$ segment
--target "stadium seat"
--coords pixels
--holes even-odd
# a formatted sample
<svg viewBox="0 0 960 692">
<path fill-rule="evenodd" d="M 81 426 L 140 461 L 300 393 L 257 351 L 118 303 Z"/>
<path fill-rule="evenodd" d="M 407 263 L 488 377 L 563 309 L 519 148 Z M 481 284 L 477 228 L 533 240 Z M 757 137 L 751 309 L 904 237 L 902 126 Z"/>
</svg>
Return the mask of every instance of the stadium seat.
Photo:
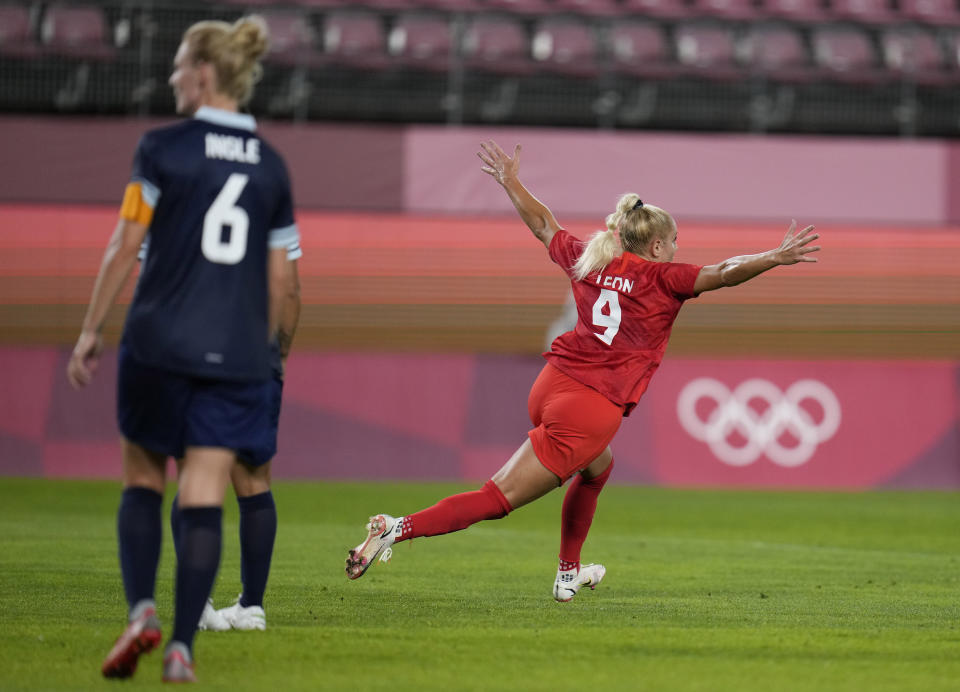
<svg viewBox="0 0 960 692">
<path fill-rule="evenodd" d="M 685 0 L 623 0 L 621 7 L 623 12 L 632 16 L 639 15 L 662 19 L 678 19 L 690 17 L 693 13 Z"/>
<path fill-rule="evenodd" d="M 347 7 L 350 5 L 349 0 L 293 0 L 293 4 L 316 10 L 334 10 Z"/>
<path fill-rule="evenodd" d="M 33 36 L 30 19 L 30 12 L 27 7 L 19 5 L 0 5 L 0 54 L 7 57 L 24 58 L 35 57 L 39 52 L 39 47 Z"/>
<path fill-rule="evenodd" d="M 388 63 L 385 47 L 385 33 L 380 15 L 373 12 L 335 11 L 324 16 L 323 38 L 325 59 L 330 63 L 348 68 L 373 71 L 383 69 Z"/>
<path fill-rule="evenodd" d="M 823 0 L 762 0 L 764 13 L 772 18 L 777 18 L 793 22 L 810 23 L 816 23 L 828 21 L 830 17 L 825 10 Z"/>
<path fill-rule="evenodd" d="M 860 24 L 876 25 L 889 24 L 900 21 L 900 17 L 891 9 L 890 0 L 832 0 L 830 13 L 835 19 L 854 22 Z"/>
<path fill-rule="evenodd" d="M 719 19 L 735 21 L 745 21 L 754 20 L 762 16 L 752 0 L 693 0 L 693 10 L 702 17 L 715 17 Z"/>
<path fill-rule="evenodd" d="M 822 69 L 825 76 L 838 81 L 867 84 L 876 84 L 885 81 L 891 75 L 880 68 L 869 35 L 865 29 L 852 26 L 825 26 L 816 28 L 812 35 L 813 56 L 816 65 Z"/>
<path fill-rule="evenodd" d="M 553 0 L 553 6 L 556 13 L 571 13 L 593 17 L 613 17 L 621 15 L 622 11 L 620 6 L 616 0 Z"/>
<path fill-rule="evenodd" d="M 608 51 L 611 67 L 615 73 L 633 77 L 654 79 L 674 76 L 678 71 L 665 31 L 658 23 L 647 21 L 631 21 L 619 21 L 610 27 L 608 39 Z"/>
<path fill-rule="evenodd" d="M 816 77 L 816 71 L 813 67 L 801 33 L 793 25 L 780 25 L 758 24 L 750 27 L 741 45 L 743 61 L 753 74 L 762 76 L 771 81 L 796 82 L 808 81 Z"/>
<path fill-rule="evenodd" d="M 899 0 L 900 14 L 904 19 L 928 24 L 939 27 L 960 26 L 960 12 L 954 0 Z"/>
<path fill-rule="evenodd" d="M 268 6 L 276 4 L 280 4 L 283 0 L 221 0 L 226 4 L 247 7 L 258 10 L 264 6 Z"/>
<path fill-rule="evenodd" d="M 590 24 L 562 19 L 547 19 L 538 23 L 534 29 L 531 45 L 531 53 L 533 58 L 540 67 L 546 71 L 580 77 L 593 77 L 599 73 L 599 64 L 594 30 Z"/>
<path fill-rule="evenodd" d="M 408 68 L 442 72 L 449 70 L 451 63 L 451 51 L 453 44 L 450 23 L 446 18 L 430 15 L 401 15 L 388 36 L 388 50 L 394 62 Z"/>
<path fill-rule="evenodd" d="M 421 8 L 438 10 L 446 12 L 477 12 L 485 9 L 485 5 L 482 0 L 417 0 L 416 5 Z"/>
<path fill-rule="evenodd" d="M 521 75 L 528 74 L 533 71 L 534 66 L 530 58 L 528 39 L 523 26 L 519 21 L 506 17 L 479 15 L 466 26 L 462 42 L 462 50 L 465 66 L 469 69 L 502 74 Z"/>
<path fill-rule="evenodd" d="M 675 32 L 676 51 L 679 63 L 686 68 L 686 74 L 712 79 L 723 80 L 737 79 L 743 74 L 737 62 L 736 48 L 732 31 L 729 27 L 711 24 L 691 23 L 677 26 Z"/>
<path fill-rule="evenodd" d="M 885 30 L 880 37 L 883 60 L 886 67 L 904 79 L 925 85 L 938 86 L 957 82 L 960 73 L 950 71 L 947 62 L 934 34 L 918 27 L 897 27 Z"/>
<path fill-rule="evenodd" d="M 344 6 L 357 5 L 361 5 L 367 9 L 382 12 L 391 12 L 402 11 L 414 8 L 417 3 L 413 0 L 365 0 L 361 3 L 353 2 L 354 3 L 346 2 Z"/>
<path fill-rule="evenodd" d="M 262 11 L 260 14 L 268 26 L 270 46 L 266 61 L 289 66 L 299 65 L 310 66 L 319 64 L 321 56 L 317 49 L 317 36 L 307 17 L 299 12 Z"/>
<path fill-rule="evenodd" d="M 68 5 L 55 4 L 46 9 L 41 25 L 41 39 L 48 54 L 83 60 L 105 61 L 114 58 L 116 51 L 111 43 L 106 19 L 101 8 L 91 5 Z"/>
<path fill-rule="evenodd" d="M 552 5 L 546 0 L 485 0 L 484 4 L 487 9 L 497 11 L 507 12 L 520 15 L 526 15 L 530 16 L 551 14 L 554 11 Z"/>
</svg>

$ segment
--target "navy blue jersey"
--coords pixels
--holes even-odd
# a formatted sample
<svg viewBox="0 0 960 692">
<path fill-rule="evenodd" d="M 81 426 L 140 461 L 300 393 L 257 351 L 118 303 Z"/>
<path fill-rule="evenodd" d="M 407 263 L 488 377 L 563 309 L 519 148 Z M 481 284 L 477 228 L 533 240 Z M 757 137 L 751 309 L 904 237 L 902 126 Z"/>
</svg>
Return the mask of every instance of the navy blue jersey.
<svg viewBox="0 0 960 692">
<path fill-rule="evenodd" d="M 194 119 L 146 133 L 141 140 L 134 159 L 132 186 L 138 186 L 144 203 L 153 210 L 149 225 L 149 245 L 124 329 L 123 342 L 136 360 L 160 368 L 196 376 L 236 380 L 264 380 L 270 375 L 269 354 L 267 265 L 268 249 L 298 247 L 299 237 L 294 221 L 288 172 L 280 156 L 254 133 L 255 123 L 251 116 L 201 107 Z"/>
</svg>

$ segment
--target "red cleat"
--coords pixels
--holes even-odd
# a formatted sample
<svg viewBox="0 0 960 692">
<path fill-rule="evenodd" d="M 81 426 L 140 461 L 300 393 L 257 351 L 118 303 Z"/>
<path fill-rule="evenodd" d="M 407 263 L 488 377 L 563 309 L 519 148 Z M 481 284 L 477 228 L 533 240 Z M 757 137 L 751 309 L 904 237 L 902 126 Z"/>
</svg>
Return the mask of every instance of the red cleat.
<svg viewBox="0 0 960 692">
<path fill-rule="evenodd" d="M 104 676 L 110 678 L 127 678 L 132 676 L 136 669 L 139 656 L 152 650 L 158 646 L 162 638 L 159 621 L 154 607 L 148 606 L 134 619 L 130 622 L 124 632 L 118 639 L 102 665 L 101 671 Z"/>
</svg>

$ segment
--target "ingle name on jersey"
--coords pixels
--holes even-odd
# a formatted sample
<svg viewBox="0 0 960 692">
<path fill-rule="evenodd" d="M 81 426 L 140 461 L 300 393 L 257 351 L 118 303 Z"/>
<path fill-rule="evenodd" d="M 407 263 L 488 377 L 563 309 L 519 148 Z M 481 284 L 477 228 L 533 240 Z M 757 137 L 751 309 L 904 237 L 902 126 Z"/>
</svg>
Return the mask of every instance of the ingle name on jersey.
<svg viewBox="0 0 960 692">
<path fill-rule="evenodd" d="M 207 158 L 217 159 L 257 165 L 260 161 L 260 141 L 256 138 L 245 139 L 237 136 L 217 134 L 211 132 L 206 134 L 205 141 L 205 153 Z"/>
</svg>

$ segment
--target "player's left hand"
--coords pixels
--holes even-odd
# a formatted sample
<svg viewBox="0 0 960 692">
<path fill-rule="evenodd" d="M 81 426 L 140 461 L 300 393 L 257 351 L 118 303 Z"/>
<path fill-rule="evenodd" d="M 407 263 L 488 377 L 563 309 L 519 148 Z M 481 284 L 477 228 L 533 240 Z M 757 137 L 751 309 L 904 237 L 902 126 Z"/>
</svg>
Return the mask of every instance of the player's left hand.
<svg viewBox="0 0 960 692">
<path fill-rule="evenodd" d="M 74 388 L 79 390 L 91 382 L 99 363 L 99 358 L 103 348 L 103 341 L 102 336 L 99 332 L 89 331 L 82 331 L 67 366 L 67 376 L 70 383 Z"/>
<path fill-rule="evenodd" d="M 820 237 L 818 233 L 812 233 L 815 227 L 810 225 L 797 232 L 797 220 L 793 220 L 775 255 L 778 263 L 782 265 L 788 265 L 800 262 L 816 262 L 817 258 L 807 256 L 822 249 L 819 245 L 813 246 L 808 245 Z"/>
</svg>

